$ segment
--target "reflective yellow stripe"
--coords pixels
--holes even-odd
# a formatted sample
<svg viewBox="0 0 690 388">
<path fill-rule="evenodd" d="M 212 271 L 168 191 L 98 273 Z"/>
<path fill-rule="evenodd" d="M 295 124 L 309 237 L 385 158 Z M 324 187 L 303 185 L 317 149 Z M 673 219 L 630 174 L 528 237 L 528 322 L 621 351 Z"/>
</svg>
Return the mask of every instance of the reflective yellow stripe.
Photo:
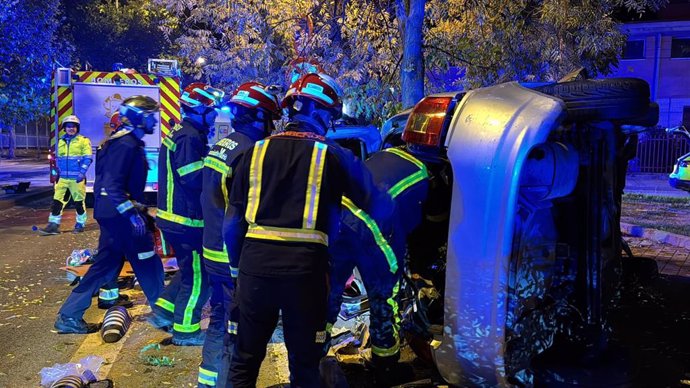
<svg viewBox="0 0 690 388">
<path fill-rule="evenodd" d="M 116 207 L 117 211 L 122 214 L 131 209 L 134 207 L 131 201 L 129 200 L 127 200 Z"/>
<path fill-rule="evenodd" d="M 394 198 L 406 190 L 410 187 L 419 182 L 428 178 L 428 174 L 426 170 L 421 170 L 405 178 L 397 183 L 387 191 Z"/>
<path fill-rule="evenodd" d="M 324 233 L 317 230 L 304 229 L 260 226 L 254 224 L 249 226 L 246 236 L 251 238 L 278 241 L 300 242 L 317 243 L 328 246 L 328 236 Z"/>
<path fill-rule="evenodd" d="M 200 329 L 200 323 L 192 323 L 194 316 L 194 312 L 199 302 L 199 298 L 202 285 L 201 260 L 200 254 L 194 250 L 192 252 L 192 259 L 193 279 L 192 290 L 184 310 L 183 323 L 179 325 L 175 323 L 173 326 L 173 330 L 180 332 L 194 332 Z"/>
<path fill-rule="evenodd" d="M 416 165 L 421 169 L 426 170 L 426 166 L 423 162 L 406 152 L 396 148 L 388 148 L 383 150 L 386 152 L 389 152 L 401 157 L 407 160 Z"/>
<path fill-rule="evenodd" d="M 322 180 L 324 165 L 324 160 L 326 155 L 327 145 L 316 141 L 313 148 L 308 179 L 307 183 L 305 204 L 303 214 L 303 229 L 315 229 L 316 217 L 318 213 L 318 207 L 320 192 L 320 188 Z"/>
<path fill-rule="evenodd" d="M 192 333 L 200 330 L 201 328 L 200 323 L 188 325 L 173 323 L 173 330 L 178 332 L 185 333 Z"/>
<path fill-rule="evenodd" d="M 199 170 L 203 168 L 204 164 L 205 163 L 201 160 L 194 162 L 181 167 L 177 169 L 177 172 L 179 176 L 183 176 Z"/>
<path fill-rule="evenodd" d="M 380 357 L 387 357 L 392 356 L 399 352 L 399 343 L 396 343 L 395 345 L 389 348 L 382 348 L 374 346 L 372 346 L 372 353 Z"/>
<path fill-rule="evenodd" d="M 229 334 L 233 334 L 235 335 L 237 334 L 238 326 L 238 322 L 232 321 L 228 321 L 228 330 L 227 330 Z"/>
<path fill-rule="evenodd" d="M 247 210 L 245 215 L 246 219 L 249 224 L 254 224 L 259 205 L 260 200 L 263 163 L 265 155 L 270 139 L 264 139 L 255 144 L 250 166 L 250 173 L 249 180 L 250 186 L 249 188 Z"/>
<path fill-rule="evenodd" d="M 162 298 L 158 298 L 154 304 L 172 313 L 174 312 L 174 307 L 175 309 L 174 303 L 173 303 Z"/>
<path fill-rule="evenodd" d="M 342 199 L 342 203 L 353 215 L 361 220 L 369 229 L 376 243 L 384 255 L 389 265 L 389 269 L 391 273 L 396 273 L 398 269 L 398 266 L 395 254 L 387 241 L 382 234 L 377 224 L 367 213 L 360 209 L 347 197 L 343 196 Z"/>
<path fill-rule="evenodd" d="M 204 160 L 204 166 L 212 169 L 222 174 L 228 174 L 230 170 L 231 170 L 229 166 L 217 159 L 212 157 L 206 157 Z"/>
<path fill-rule="evenodd" d="M 165 137 L 162 141 L 163 145 L 166 146 L 169 150 L 174 152 L 176 149 L 176 143 L 173 142 L 170 138 L 171 137 Z"/>
<path fill-rule="evenodd" d="M 397 301 L 397 297 L 400 286 L 400 281 L 397 281 L 391 291 L 391 296 L 386 301 L 392 310 L 392 330 L 394 345 L 388 348 L 384 348 L 375 346 L 372 346 L 372 353 L 373 353 L 380 357 L 386 357 L 394 355 L 399 352 L 400 345 L 399 332 L 400 319 L 399 312 L 399 307 Z"/>
<path fill-rule="evenodd" d="M 428 171 L 425 164 L 411 155 L 397 148 L 391 148 L 383 150 L 396 155 L 416 165 L 421 170 L 412 174 L 398 182 L 387 191 L 393 197 L 395 197 L 410 187 L 422 180 L 428 178 Z"/>
<path fill-rule="evenodd" d="M 229 259 L 228 255 L 227 250 L 221 251 L 213 250 L 207 247 L 203 247 L 203 255 L 205 259 L 215 262 L 224 263 L 229 263 Z"/>
<path fill-rule="evenodd" d="M 216 381 L 218 376 L 218 372 L 214 372 L 204 368 L 200 367 L 199 368 L 198 377 L 198 381 L 199 383 L 211 386 L 216 386 Z"/>
<path fill-rule="evenodd" d="M 166 211 L 158 209 L 156 215 L 157 217 L 168 221 L 188 226 L 193 227 L 204 227 L 204 220 L 198 220 L 185 217 Z"/>
<path fill-rule="evenodd" d="M 172 169 L 171 160 L 171 153 L 169 148 L 166 152 L 166 172 L 167 170 L 166 178 L 167 182 L 166 187 L 166 210 L 173 212 L 173 200 L 174 186 Z"/>
</svg>

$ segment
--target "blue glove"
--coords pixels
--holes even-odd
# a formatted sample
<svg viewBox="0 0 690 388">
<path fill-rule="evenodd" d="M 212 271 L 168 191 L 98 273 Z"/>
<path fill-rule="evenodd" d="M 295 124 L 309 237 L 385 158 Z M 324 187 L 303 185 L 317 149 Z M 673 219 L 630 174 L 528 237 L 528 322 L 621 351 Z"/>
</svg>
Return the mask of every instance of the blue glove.
<svg viewBox="0 0 690 388">
<path fill-rule="evenodd" d="M 146 231 L 146 222 L 140 214 L 136 213 L 130 216 L 129 220 L 133 229 L 133 235 L 139 237 L 145 235 Z"/>
<path fill-rule="evenodd" d="M 84 174 L 83 173 L 79 173 L 77 176 L 76 182 L 78 183 L 85 180 L 86 178 Z"/>
</svg>

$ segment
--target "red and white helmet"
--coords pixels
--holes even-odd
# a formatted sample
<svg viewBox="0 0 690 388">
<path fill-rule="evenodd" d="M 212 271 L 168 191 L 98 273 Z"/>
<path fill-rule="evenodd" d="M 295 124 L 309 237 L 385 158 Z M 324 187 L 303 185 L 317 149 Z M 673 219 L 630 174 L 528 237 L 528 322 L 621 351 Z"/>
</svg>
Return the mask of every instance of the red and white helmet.
<svg viewBox="0 0 690 388">
<path fill-rule="evenodd" d="M 258 109 L 263 111 L 268 114 L 268 118 L 272 120 L 278 120 L 282 116 L 281 111 L 277 97 L 266 90 L 266 86 L 258 82 L 252 82 L 247 82 L 242 84 L 234 90 L 228 102 L 230 105 L 235 104 L 251 109 Z"/>
<path fill-rule="evenodd" d="M 197 107 L 201 106 L 210 107 L 215 107 L 219 105 L 225 93 L 222 90 L 211 87 L 211 86 L 201 82 L 190 83 L 187 87 L 185 87 L 180 99 L 181 103 L 189 107 Z"/>
<path fill-rule="evenodd" d="M 112 130 L 112 131 L 116 131 L 122 124 L 122 122 L 120 118 L 120 112 L 116 112 L 112 114 L 110 118 L 109 125 Z"/>
<path fill-rule="evenodd" d="M 305 99 L 311 100 L 330 112 L 334 121 L 342 116 L 342 91 L 340 87 L 333 78 L 322 73 L 310 73 L 300 78 L 291 85 L 280 105 L 285 108 L 300 110 L 295 104 L 298 101 Z"/>
</svg>

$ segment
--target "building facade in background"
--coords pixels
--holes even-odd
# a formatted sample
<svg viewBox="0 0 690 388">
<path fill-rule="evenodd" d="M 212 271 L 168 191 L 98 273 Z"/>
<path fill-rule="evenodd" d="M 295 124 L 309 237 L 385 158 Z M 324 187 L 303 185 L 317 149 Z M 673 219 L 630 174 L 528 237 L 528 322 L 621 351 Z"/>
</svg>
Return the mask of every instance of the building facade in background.
<svg viewBox="0 0 690 388">
<path fill-rule="evenodd" d="M 652 99 L 658 103 L 660 108 L 659 127 L 671 127 L 683 124 L 690 129 L 690 2 L 686 0 L 671 0 L 667 7 L 657 13 L 655 20 L 628 23 L 623 26 L 624 31 L 629 37 L 618 67 L 610 77 L 635 77 L 644 79 L 649 83 Z"/>
</svg>

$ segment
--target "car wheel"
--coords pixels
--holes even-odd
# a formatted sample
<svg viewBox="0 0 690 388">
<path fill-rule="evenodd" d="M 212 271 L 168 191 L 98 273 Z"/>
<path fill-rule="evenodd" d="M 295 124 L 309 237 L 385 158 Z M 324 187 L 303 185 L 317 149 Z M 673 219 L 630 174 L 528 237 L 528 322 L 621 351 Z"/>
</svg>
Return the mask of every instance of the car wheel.
<svg viewBox="0 0 690 388">
<path fill-rule="evenodd" d="M 586 80 L 567 82 L 547 85 L 536 88 L 537 91 L 559 98 L 565 102 L 569 117 L 573 120 L 610 120 L 614 121 L 630 119 L 635 119 L 646 114 L 650 105 L 650 93 L 648 84 L 643 80 L 635 78 L 615 78 L 617 79 Z"/>
</svg>

